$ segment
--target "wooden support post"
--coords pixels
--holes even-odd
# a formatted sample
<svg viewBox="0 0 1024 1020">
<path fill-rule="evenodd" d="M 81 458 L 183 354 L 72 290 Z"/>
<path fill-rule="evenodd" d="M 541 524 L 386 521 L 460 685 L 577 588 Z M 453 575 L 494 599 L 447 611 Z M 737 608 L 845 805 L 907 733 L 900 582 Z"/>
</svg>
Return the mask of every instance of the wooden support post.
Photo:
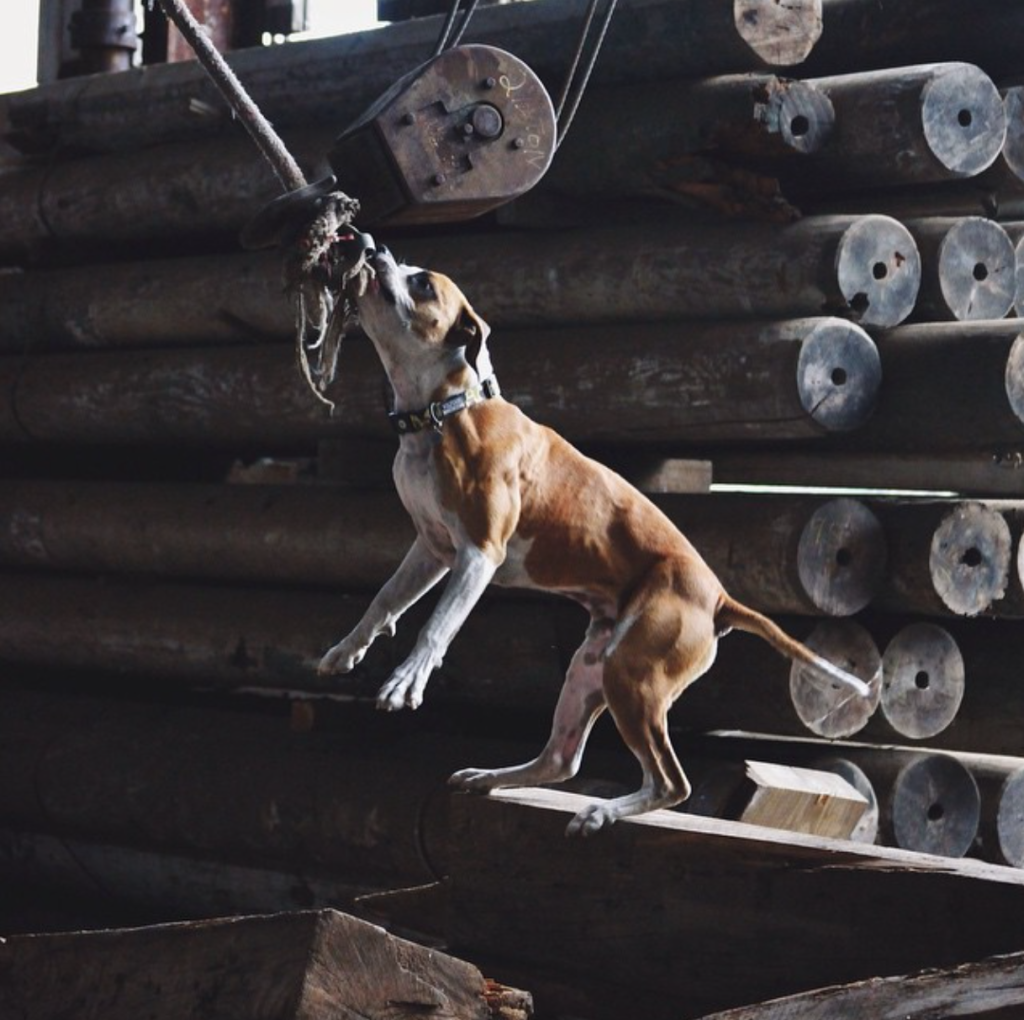
<svg viewBox="0 0 1024 1020">
<path fill-rule="evenodd" d="M 59 670 L 87 690 L 91 672 L 126 678 L 143 677 L 167 689 L 374 701 L 379 688 L 410 651 L 432 605 L 414 607 L 401 621 L 395 641 L 379 640 L 353 675 L 324 678 L 315 672 L 320 656 L 358 623 L 371 598 L 327 591 L 157 583 L 141 580 L 0 573 L 0 640 L 4 662 Z M 568 663 L 586 630 L 586 614 L 567 600 L 536 605 L 532 601 L 487 599 L 474 610 L 429 686 L 430 704 L 456 704 L 548 714 L 553 710 Z M 731 725 L 736 713 L 721 705 L 716 724 Z M 785 694 L 781 689 L 779 711 L 786 709 Z M 764 659 L 776 654 L 762 645 Z M 495 643 L 505 652 L 494 656 Z"/>
<path fill-rule="evenodd" d="M 1001 619 L 945 618 L 940 624 L 872 615 L 863 621 L 883 645 L 892 634 L 886 653 L 886 677 L 892 677 L 892 689 L 883 692 L 883 701 L 891 702 L 871 719 L 861 738 L 884 744 L 896 738 L 895 724 L 898 706 L 899 722 L 907 731 L 932 731 L 957 707 L 952 720 L 940 730 L 918 738 L 934 749 L 1020 755 L 1023 707 L 1018 664 L 1024 654 L 1022 629 Z M 888 712 L 893 715 L 893 722 L 885 720 Z"/>
<path fill-rule="evenodd" d="M 1017 221 L 1002 224 L 1015 248 L 1016 264 L 1014 291 L 1014 312 L 1017 318 L 1024 316 L 1024 222 Z M 1022 109 L 1021 116 L 1024 120 L 1024 88 L 1022 88 Z M 1022 149 L 1024 149 L 1024 141 L 1022 141 Z"/>
<path fill-rule="evenodd" d="M 325 487 L 77 483 L 40 482 L 0 483 L 0 564 L 69 570 L 333 585 L 349 589 L 374 589 L 389 577 L 412 543 L 414 531 L 405 511 L 393 493 L 331 491 Z M 813 497 L 655 496 L 655 501 L 690 538 L 735 597 L 773 612 L 850 615 L 868 604 L 881 583 L 885 560 L 885 539 L 876 517 L 865 505 L 850 499 L 823 501 Z"/>
<path fill-rule="evenodd" d="M 920 65 L 808 80 L 809 84 L 829 98 L 835 112 L 835 128 L 829 141 L 804 163 L 786 168 L 806 190 L 832 192 L 840 189 L 917 184 L 975 176 L 996 161 L 1006 136 L 1006 119 L 1000 94 L 989 77 L 976 67 L 961 63 Z"/>
<path fill-rule="evenodd" d="M 610 26 L 606 46 L 617 58 L 597 62 L 594 85 L 750 71 L 798 64 L 813 49 L 821 28 L 822 0 L 799 0 L 782 5 L 766 0 L 700 0 L 680 6 L 673 0 L 621 0 Z M 433 17 L 387 28 L 276 47 L 257 47 L 231 54 L 230 64 L 266 117 L 277 126 L 320 124 L 337 134 L 395 82 L 430 55 L 442 21 Z M 120 82 L 93 83 L 87 89 L 60 82 L 22 97 L 5 96 L 0 104 L 0 122 L 7 122 L 25 147 L 85 151 L 144 148 L 174 138 L 221 132 L 230 118 L 196 116 L 196 103 L 224 111 L 216 91 L 197 67 L 165 65 L 127 73 Z M 481 42 L 512 51 L 533 68 L 554 92 L 562 84 L 586 8 L 576 0 L 552 0 L 542 5 L 523 3 L 489 5 L 476 13 L 464 41 Z"/>
<path fill-rule="evenodd" d="M 622 195 L 657 192 L 678 194 L 697 153 L 707 152 L 762 161 L 801 156 L 819 151 L 831 137 L 835 119 L 829 100 L 811 84 L 771 75 L 728 75 L 693 82 L 647 83 L 587 90 L 570 133 L 539 188 L 575 197 L 581 194 Z"/>
<path fill-rule="evenodd" d="M 843 744 L 839 760 L 827 742 L 813 739 L 788 740 L 762 735 L 729 732 L 690 739 L 689 750 L 702 767 L 686 810 L 719 816 L 737 787 L 740 771 L 739 762 L 750 757 L 820 769 L 842 765 L 851 784 L 886 812 L 880 835 L 892 844 L 898 823 L 905 838 L 916 835 L 925 850 L 925 839 L 935 845 L 946 844 L 993 862 L 1024 867 L 1024 757 L 956 750 L 941 752 L 905 746 L 881 747 L 860 742 Z M 968 838 L 973 830 L 978 836 L 972 843 Z M 873 800 L 877 783 L 878 801 Z"/>
<path fill-rule="evenodd" d="M 835 773 L 755 761 L 745 761 L 744 766 L 744 780 L 737 794 L 737 820 L 749 824 L 840 839 L 848 839 L 869 805 L 867 800 L 844 779 Z"/>
<path fill-rule="evenodd" d="M 0 641 L 6 663 L 60 671 L 87 692 L 95 675 L 131 682 L 142 676 L 168 690 L 200 690 L 373 702 L 379 688 L 409 652 L 430 607 L 416 607 L 401 621 L 395 641 L 378 641 L 355 672 L 345 677 L 321 678 L 314 669 L 321 654 L 360 619 L 369 598 L 290 589 L 244 588 L 30 574 L 0 575 Z M 429 686 L 428 703 L 516 711 L 539 716 L 529 739 L 538 749 L 570 660 L 586 629 L 585 613 L 566 600 L 527 602 L 493 599 L 476 607 Z M 705 679 L 688 690 L 672 712 L 672 728 L 688 733 L 733 729 L 800 736 L 815 732 L 835 737 L 860 731 L 877 701 L 850 700 L 792 676 L 790 663 L 752 635 L 733 634 L 720 642 L 717 659 Z M 786 620 L 785 629 L 868 681 L 877 670 L 881 658 L 869 634 L 853 620 L 823 621 L 808 635 L 806 621 Z M 495 642 L 509 654 L 494 656 Z"/>
<path fill-rule="evenodd" d="M 692 796 L 679 808 L 686 814 L 760 824 L 756 818 L 747 816 L 745 811 L 753 787 L 748 774 L 751 762 L 732 760 L 715 762 L 697 759 L 696 767 L 690 759 L 684 763 L 693 784 Z M 861 768 L 847 758 L 831 754 L 809 762 L 802 756 L 803 767 L 797 768 L 785 762 L 785 755 L 778 755 L 773 761 L 773 767 L 793 769 L 799 774 L 808 773 L 812 776 L 829 774 L 843 782 L 843 788 L 856 792 L 860 798 L 857 809 L 858 819 L 838 837 L 858 842 L 874 843 L 877 839 L 879 818 L 877 797 L 871 783 Z M 768 825 L 793 831 L 789 825 L 782 825 L 775 821 L 766 821 Z M 764 753 L 771 754 L 778 744 L 765 743 Z M 699 745 L 703 749 L 708 745 L 706 740 Z M 759 754 L 755 744 L 751 754 Z M 836 833 L 817 832 L 818 836 Z"/>
<path fill-rule="evenodd" d="M 1005 89 L 1003 93 L 1005 111 L 1007 123 L 1007 136 L 1002 152 L 1003 161 L 1015 177 L 1024 182 L 1024 84 L 1017 84 Z"/>
<path fill-rule="evenodd" d="M 1019 941 L 1017 921 L 1024 904 L 1024 874 L 975 861 L 949 860 L 666 812 L 623 822 L 587 841 L 565 840 L 563 833 L 570 816 L 588 802 L 585 798 L 548 791 L 507 791 L 488 797 L 454 797 L 451 847 L 452 949 L 523 966 L 537 966 L 586 988 L 589 1009 L 576 1011 L 600 1019 L 642 1015 L 653 1020 L 700 1016 L 714 1010 L 836 983 L 939 966 L 1012 950 Z M 941 904 L 940 913 L 907 909 L 910 902 Z M 742 948 L 743 967 L 737 967 L 737 947 Z"/>
<path fill-rule="evenodd" d="M 1024 868 L 1024 759 L 1017 757 L 1000 758 L 993 755 L 960 755 L 960 759 L 966 764 L 979 787 L 982 805 L 978 839 L 974 852 L 985 859 L 1019 868 Z"/>
<path fill-rule="evenodd" d="M 858 751 L 851 756 L 864 769 L 880 798 L 881 841 L 909 850 L 949 857 L 963 857 L 971 849 L 977 835 L 980 821 L 981 801 L 977 783 L 965 765 L 953 756 L 937 753 L 908 754 L 880 749 Z"/>
<path fill-rule="evenodd" d="M 916 612 L 973 616 L 986 612 L 1018 615 L 1014 603 L 1000 604 L 1009 591 L 1012 556 L 1012 534 L 1005 516 L 995 507 L 978 502 L 951 502 L 887 503 L 871 503 L 886 532 L 890 554 L 888 580 L 873 605 L 897 612 L 911 608 Z"/>
<path fill-rule="evenodd" d="M 859 327 L 833 318 L 764 324 L 646 324 L 624 329 L 608 326 L 568 331 L 532 330 L 502 336 L 510 345 L 497 367 L 506 397 L 579 444 L 636 446 L 640 442 L 734 442 L 748 439 L 809 440 L 856 430 L 870 420 L 881 382 L 876 346 Z M 0 358 L 0 379 L 19 382 L 16 388 L 0 389 L 0 441 L 142 444 L 188 443 L 293 454 L 327 438 L 394 440 L 385 415 L 379 361 L 366 341 L 350 340 L 342 348 L 338 381 L 330 391 L 338 406 L 330 418 L 310 397 L 285 346 L 109 353 L 91 356 L 59 355 L 42 358 Z M 606 413 L 592 414 L 598 391 Z"/>
<path fill-rule="evenodd" d="M 1007 233 L 997 222 L 979 217 L 951 219 L 941 218 L 908 221 L 906 225 L 913 235 L 920 251 L 922 263 L 922 283 L 915 314 L 918 319 L 929 321 L 954 319 L 960 321 L 1001 319 L 1010 312 L 1015 300 L 1017 262 L 1014 246 Z"/>
<path fill-rule="evenodd" d="M 808 646 L 828 660 L 871 684 L 873 689 L 870 697 L 850 696 L 850 691 L 837 683 L 825 683 L 800 663 L 793 662 L 790 669 L 790 696 L 794 709 L 807 730 L 819 736 L 833 739 L 851 736 L 861 730 L 878 707 L 880 693 L 881 657 L 871 635 L 858 624 L 849 620 L 825 620 L 818 624 L 805 641 Z"/>
<path fill-rule="evenodd" d="M 450 238 L 407 245 L 408 256 L 451 274 L 479 307 L 502 320 L 529 324 L 677 317 L 735 317 L 738 312 L 775 316 L 840 314 L 867 326 L 895 326 L 910 315 L 920 284 L 920 265 L 913 239 L 901 224 L 884 216 L 808 218 L 783 227 L 758 224 L 727 224 L 714 227 L 666 223 L 545 235 L 545 260 L 538 260 L 535 233 L 478 239 L 472 250 Z M 544 266 L 557 265 L 560 271 L 552 278 Z"/>
<path fill-rule="evenodd" d="M 496 766 L 527 758 L 527 749 L 518 743 L 418 730 L 415 721 L 383 717 L 370 708 L 347 710 L 311 732 L 290 732 L 286 713 L 218 710 L 19 690 L 5 687 L 0 718 L 0 811 L 8 825 L 21 831 L 54 833 L 79 840 L 223 861 L 235 865 L 325 876 L 348 887 L 379 888 L 432 882 L 447 871 L 448 776 L 467 765 Z"/>
<path fill-rule="evenodd" d="M 884 382 L 873 418 L 857 433 L 856 448 L 895 452 L 945 452 L 1014 447 L 1024 438 L 1024 341 L 1019 320 L 1008 319 L 996 322 L 940 323 L 905 326 L 878 336 Z"/>
<path fill-rule="evenodd" d="M 898 735 L 914 740 L 928 739 L 945 730 L 954 720 L 962 702 L 965 688 L 965 664 L 957 643 L 947 629 L 931 622 L 919 622 L 902 628 L 887 645 L 882 657 L 884 676 L 881 694 L 881 711 L 886 721 Z M 985 683 L 985 678 L 978 677 L 978 682 Z"/>
<path fill-rule="evenodd" d="M 386 1015 L 403 1020 L 442 1008 L 454 1020 L 505 1020 L 533 1012 L 529 994 L 490 986 L 475 966 L 393 936 L 355 917 L 328 910 L 109 931 L 12 938 L 0 943 L 0 1012 L 33 1020 L 76 1013 L 86 1004 L 100 1004 L 107 1020 L 130 1020 L 143 1011 L 154 1020 L 176 1020 L 184 1016 L 271 1016 L 284 1020 L 320 1020 L 345 1015 Z M 499 1003 L 511 1006 L 514 1000 L 521 1012 L 506 1011 Z"/>
</svg>

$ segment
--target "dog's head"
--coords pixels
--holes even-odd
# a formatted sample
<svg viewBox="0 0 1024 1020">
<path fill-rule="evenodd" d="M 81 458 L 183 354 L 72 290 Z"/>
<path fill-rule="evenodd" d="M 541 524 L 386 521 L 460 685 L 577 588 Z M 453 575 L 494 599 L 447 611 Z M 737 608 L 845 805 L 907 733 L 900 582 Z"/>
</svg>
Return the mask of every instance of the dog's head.
<svg viewBox="0 0 1024 1020">
<path fill-rule="evenodd" d="M 466 361 L 475 371 L 480 350 L 490 331 L 488 325 L 473 309 L 466 298 L 450 278 L 440 273 L 397 263 L 387 248 L 381 247 L 375 253 L 370 263 L 375 275 L 358 301 L 359 322 L 371 339 L 400 356 L 401 352 L 393 349 L 396 344 L 415 344 L 422 348 L 434 348 L 441 352 L 464 348 Z"/>
</svg>

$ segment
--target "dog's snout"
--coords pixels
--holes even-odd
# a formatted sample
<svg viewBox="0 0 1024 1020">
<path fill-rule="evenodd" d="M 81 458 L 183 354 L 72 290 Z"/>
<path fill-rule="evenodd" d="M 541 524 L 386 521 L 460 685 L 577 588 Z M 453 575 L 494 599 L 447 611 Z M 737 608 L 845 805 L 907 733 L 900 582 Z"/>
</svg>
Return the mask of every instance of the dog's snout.
<svg viewBox="0 0 1024 1020">
<path fill-rule="evenodd" d="M 373 255 L 374 259 L 381 258 L 387 258 L 391 256 L 390 250 L 384 245 L 379 245 L 374 248 Z"/>
</svg>

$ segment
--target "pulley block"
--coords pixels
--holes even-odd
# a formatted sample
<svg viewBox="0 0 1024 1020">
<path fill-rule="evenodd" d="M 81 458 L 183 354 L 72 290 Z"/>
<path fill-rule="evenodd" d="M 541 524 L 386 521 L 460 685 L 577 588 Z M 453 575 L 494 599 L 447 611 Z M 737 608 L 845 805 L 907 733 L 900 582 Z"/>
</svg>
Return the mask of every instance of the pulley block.
<svg viewBox="0 0 1024 1020">
<path fill-rule="evenodd" d="M 450 48 L 401 79 L 336 140 L 328 155 L 340 188 L 360 199 L 360 222 L 365 225 L 438 223 L 474 218 L 532 189 L 548 169 L 554 154 L 557 131 L 555 113 L 546 89 L 529 67 L 515 56 L 494 47 L 475 44 Z"/>
</svg>

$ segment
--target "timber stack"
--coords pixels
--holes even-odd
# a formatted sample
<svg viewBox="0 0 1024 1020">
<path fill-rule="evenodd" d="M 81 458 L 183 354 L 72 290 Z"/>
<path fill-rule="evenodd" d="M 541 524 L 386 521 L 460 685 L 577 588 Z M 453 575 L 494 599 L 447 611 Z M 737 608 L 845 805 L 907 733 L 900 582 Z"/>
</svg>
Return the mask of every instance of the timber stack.
<svg viewBox="0 0 1024 1020">
<path fill-rule="evenodd" d="M 535 755 L 586 618 L 577 605 L 509 594 L 489 596 L 470 618 L 414 717 L 374 715 L 374 693 L 408 651 L 429 607 L 420 606 L 346 678 L 318 677 L 318 657 L 352 626 L 410 545 L 413 529 L 393 490 L 380 367 L 365 337 L 345 340 L 329 415 L 297 372 L 279 252 L 241 250 L 237 234 L 279 187 L 194 61 L 58 80 L 0 98 L 0 442 L 7 465 L 0 494 L 0 903 L 0 1005 L 60 1010 L 62 984 L 137 1016 L 140 988 L 159 961 L 207 951 L 234 979 L 240 1009 L 277 996 L 280 1016 L 319 1018 L 335 1008 L 410 1017 L 446 1001 L 453 1016 L 526 1017 L 530 990 L 540 1017 L 798 1017 L 863 1001 L 865 980 L 936 970 L 876 989 L 914 999 L 997 986 L 972 1017 L 1023 1008 L 1024 992 L 1005 977 L 1024 940 L 1015 934 L 1024 899 L 1024 543 L 1024 9 L 1003 0 L 621 0 L 571 132 L 534 191 L 471 223 L 370 228 L 404 259 L 452 274 L 493 329 L 490 345 L 505 396 L 640 486 L 684 530 L 732 592 L 848 671 L 882 681 L 866 701 L 823 688 L 752 637 L 726 637 L 711 672 L 672 709 L 676 746 L 695 787 L 690 803 L 573 843 L 561 835 L 579 797 L 635 784 L 633 759 L 602 729 L 571 792 L 513 791 L 487 798 L 449 797 L 444 781 L 457 767 L 503 765 Z M 398 79 L 429 57 L 451 4 L 444 0 L 378 0 L 387 27 L 348 36 L 236 50 L 230 63 L 313 181 L 324 175 L 333 139 Z M 587 10 L 585 0 L 481 3 L 464 39 L 512 51 L 558 92 Z M 382 1000 L 345 970 L 346 945 L 398 981 Z M 412 946 L 334 909 L 366 917 L 467 960 Z M 77 936 L 40 933 L 172 921 L 187 924 Z M 54 975 L 46 1005 L 30 991 L 42 971 Z M 831 805 L 843 838 L 820 826 Z"/>
</svg>

